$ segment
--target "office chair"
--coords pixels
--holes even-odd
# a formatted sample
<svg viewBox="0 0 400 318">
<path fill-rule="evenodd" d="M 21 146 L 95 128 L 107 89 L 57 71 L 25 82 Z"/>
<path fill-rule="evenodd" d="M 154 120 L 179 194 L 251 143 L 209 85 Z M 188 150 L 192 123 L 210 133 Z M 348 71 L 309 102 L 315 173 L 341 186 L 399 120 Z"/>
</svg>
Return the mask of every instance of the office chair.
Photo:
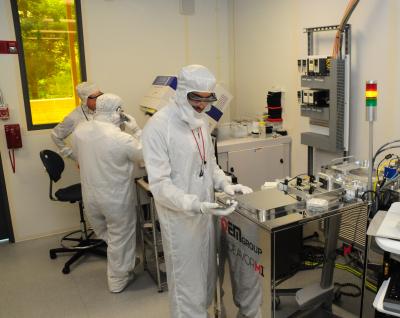
<svg viewBox="0 0 400 318">
<path fill-rule="evenodd" d="M 49 196 L 52 201 L 68 202 L 73 203 L 78 202 L 80 215 L 80 230 L 72 232 L 64 236 L 61 240 L 61 248 L 54 248 L 49 251 L 50 257 L 51 259 L 55 259 L 58 253 L 74 253 L 72 257 L 65 263 L 62 273 L 66 274 L 70 274 L 70 266 L 87 253 L 102 256 L 107 256 L 105 249 L 106 244 L 103 240 L 90 238 L 94 235 L 93 230 L 88 230 L 86 224 L 83 213 L 84 209 L 82 200 L 81 185 L 80 183 L 59 189 L 53 194 L 53 182 L 55 183 L 60 179 L 65 166 L 63 158 L 55 152 L 50 150 L 42 150 L 40 153 L 40 157 L 49 176 L 50 182 Z"/>
</svg>

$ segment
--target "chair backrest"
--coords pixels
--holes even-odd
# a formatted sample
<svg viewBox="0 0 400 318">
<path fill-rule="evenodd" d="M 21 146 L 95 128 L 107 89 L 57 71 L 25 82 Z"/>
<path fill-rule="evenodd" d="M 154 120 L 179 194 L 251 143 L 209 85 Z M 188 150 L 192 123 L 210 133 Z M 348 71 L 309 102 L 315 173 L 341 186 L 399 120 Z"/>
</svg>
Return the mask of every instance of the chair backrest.
<svg viewBox="0 0 400 318">
<path fill-rule="evenodd" d="M 60 179 L 65 166 L 63 158 L 58 154 L 55 152 L 51 150 L 42 150 L 40 153 L 40 157 L 50 178 L 51 181 L 56 182 Z"/>
</svg>

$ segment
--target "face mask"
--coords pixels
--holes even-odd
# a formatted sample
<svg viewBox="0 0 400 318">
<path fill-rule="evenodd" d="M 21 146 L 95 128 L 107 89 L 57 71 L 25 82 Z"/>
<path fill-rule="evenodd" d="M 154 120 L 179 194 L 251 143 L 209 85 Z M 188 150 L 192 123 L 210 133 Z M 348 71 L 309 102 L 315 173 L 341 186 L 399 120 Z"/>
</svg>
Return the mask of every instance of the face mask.
<svg viewBox="0 0 400 318">
<path fill-rule="evenodd" d="M 208 102 L 204 108 L 204 105 L 197 105 L 197 103 L 191 102 L 188 99 L 188 102 L 187 102 L 197 114 L 202 114 L 202 115 L 206 113 L 211 110 L 212 104 Z M 201 113 L 198 112 L 197 109 L 202 109 L 199 107 L 203 107 Z"/>
<path fill-rule="evenodd" d="M 204 111 L 200 113 L 199 113 L 194 109 L 192 107 L 192 111 L 195 118 L 200 119 L 204 118 Z"/>
<path fill-rule="evenodd" d="M 110 119 L 111 123 L 115 124 L 116 126 L 120 126 L 122 123 L 123 122 L 119 113 L 120 112 L 114 112 L 113 114 L 112 112 Z"/>
</svg>

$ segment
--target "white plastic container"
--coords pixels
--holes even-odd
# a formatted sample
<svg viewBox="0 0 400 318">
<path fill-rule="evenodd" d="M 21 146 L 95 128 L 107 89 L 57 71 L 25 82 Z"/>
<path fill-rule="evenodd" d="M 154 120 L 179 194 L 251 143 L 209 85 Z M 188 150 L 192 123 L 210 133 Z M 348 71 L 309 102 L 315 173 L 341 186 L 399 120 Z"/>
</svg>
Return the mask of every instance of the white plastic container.
<svg viewBox="0 0 400 318">
<path fill-rule="evenodd" d="M 273 128 L 272 127 L 273 132 L 276 132 L 278 130 L 282 130 L 283 128 L 283 122 L 273 122 L 267 121 L 266 124 L 266 126 L 272 126 Z"/>
<path fill-rule="evenodd" d="M 247 125 L 241 123 L 237 123 L 233 122 L 232 124 L 231 122 L 231 136 L 234 138 L 240 138 L 247 137 L 248 134 Z"/>
<path fill-rule="evenodd" d="M 231 130 L 230 123 L 224 123 L 226 124 L 221 124 L 217 126 L 218 131 L 217 135 L 218 140 L 225 140 L 231 138 Z"/>
<path fill-rule="evenodd" d="M 267 182 L 269 181 L 265 182 L 261 187 L 261 190 L 265 190 L 274 189 L 278 187 L 278 182 Z"/>
<path fill-rule="evenodd" d="M 328 208 L 328 201 L 324 199 L 316 198 L 312 198 L 306 201 L 306 207 L 308 212 L 312 214 L 319 213 L 326 211 Z"/>
</svg>

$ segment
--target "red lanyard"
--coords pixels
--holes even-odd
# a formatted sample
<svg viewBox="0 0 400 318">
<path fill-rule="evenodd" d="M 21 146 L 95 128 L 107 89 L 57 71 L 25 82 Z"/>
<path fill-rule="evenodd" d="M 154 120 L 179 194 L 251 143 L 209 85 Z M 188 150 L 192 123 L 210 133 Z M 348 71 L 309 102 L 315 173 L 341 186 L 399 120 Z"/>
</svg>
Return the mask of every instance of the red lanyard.
<svg viewBox="0 0 400 318">
<path fill-rule="evenodd" d="M 194 133 L 192 129 L 191 131 L 196 143 L 200 157 L 202 161 L 202 166 L 204 163 L 204 165 L 206 164 L 206 160 L 205 147 L 204 140 L 201 127 L 200 129 L 199 127 L 200 133 L 200 135 L 198 132 L 199 138 L 199 140 L 201 136 L 202 145 L 202 149 L 203 151 L 202 153 L 200 147 L 199 142 L 196 138 L 195 134 Z"/>
</svg>

